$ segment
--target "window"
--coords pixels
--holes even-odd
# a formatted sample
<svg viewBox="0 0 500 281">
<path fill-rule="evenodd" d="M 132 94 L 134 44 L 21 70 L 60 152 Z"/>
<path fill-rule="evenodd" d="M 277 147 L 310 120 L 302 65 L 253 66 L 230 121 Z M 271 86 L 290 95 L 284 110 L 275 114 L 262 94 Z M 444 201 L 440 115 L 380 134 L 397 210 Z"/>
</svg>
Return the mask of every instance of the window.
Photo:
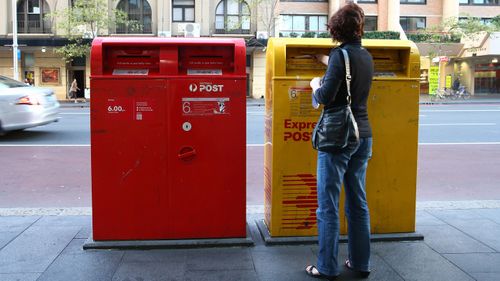
<svg viewBox="0 0 500 281">
<path fill-rule="evenodd" d="M 117 6 L 117 9 L 125 12 L 128 16 L 128 20 L 133 22 L 133 24 L 120 24 L 117 26 L 116 33 L 122 34 L 133 33 L 152 33 L 152 14 L 151 7 L 147 0 L 121 0 Z"/>
<path fill-rule="evenodd" d="M 358 3 L 361 4 L 366 3 L 368 4 L 373 3 L 377 3 L 377 0 L 358 0 Z"/>
<path fill-rule="evenodd" d="M 496 6 L 500 5 L 500 0 L 461 0 L 459 1 L 460 5 L 489 5 Z"/>
<path fill-rule="evenodd" d="M 19 33 L 51 33 L 51 23 L 49 19 L 46 19 L 46 15 L 51 12 L 49 6 L 45 0 L 22 0 L 18 1 L 17 8 L 17 25 Z"/>
<path fill-rule="evenodd" d="M 281 26 L 280 30 L 281 35 L 286 37 L 290 36 L 295 37 L 303 34 L 307 32 L 311 32 L 318 33 L 327 32 L 327 23 L 328 17 L 325 15 L 281 15 Z"/>
<path fill-rule="evenodd" d="M 426 18 L 424 17 L 400 17 L 400 23 L 402 27 L 405 32 L 411 32 L 420 30 L 426 28 Z"/>
<path fill-rule="evenodd" d="M 400 3 L 403 4 L 424 4 L 424 5 L 426 4 L 426 0 L 400 0 Z"/>
<path fill-rule="evenodd" d="M 195 4 L 194 0 L 173 0 L 173 12 L 172 10 L 173 17 L 173 21 L 176 22 L 194 22 L 195 20 L 194 10 Z"/>
<path fill-rule="evenodd" d="M 500 94 L 500 83 L 497 81 L 500 81 L 500 63 L 486 63 L 484 64 L 476 64 L 474 71 L 474 94 Z"/>
<path fill-rule="evenodd" d="M 248 5 L 245 1 L 235 0 L 221 0 L 216 8 L 216 14 L 215 27 L 216 33 L 243 34 L 250 34 L 250 9 Z"/>
<path fill-rule="evenodd" d="M 365 20 L 364 31 L 376 31 L 377 29 L 377 16 L 365 16 Z"/>
<path fill-rule="evenodd" d="M 481 24 L 486 25 L 490 25 L 492 22 L 492 18 L 477 18 L 473 17 L 475 18 L 470 18 L 472 20 L 476 21 L 476 20 L 480 22 Z M 470 19 L 466 17 L 459 17 L 459 22 L 465 22 L 469 20 Z"/>
</svg>

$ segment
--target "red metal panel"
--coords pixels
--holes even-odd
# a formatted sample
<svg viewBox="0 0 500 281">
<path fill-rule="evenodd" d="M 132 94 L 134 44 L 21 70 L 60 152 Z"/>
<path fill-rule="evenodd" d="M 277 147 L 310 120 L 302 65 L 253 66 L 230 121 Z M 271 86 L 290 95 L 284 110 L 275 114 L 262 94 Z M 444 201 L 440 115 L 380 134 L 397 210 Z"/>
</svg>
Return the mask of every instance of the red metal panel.
<svg viewBox="0 0 500 281">
<path fill-rule="evenodd" d="M 185 198 L 185 200 L 172 200 L 169 213 L 183 220 L 172 220 L 172 232 L 181 237 L 246 237 L 245 220 L 246 193 L 244 187 L 246 183 L 245 173 L 246 157 L 246 138 L 245 93 L 241 91 L 245 86 L 245 80 L 198 78 L 186 78 L 170 82 L 169 88 L 179 94 L 171 96 L 168 112 L 170 116 L 170 132 L 173 137 L 168 148 L 169 165 L 175 173 L 174 177 L 169 178 L 171 189 L 170 198 Z M 205 89 L 212 89 L 210 93 Z"/>
<path fill-rule="evenodd" d="M 246 140 L 245 87 L 245 54 L 244 41 L 236 39 L 195 39 L 191 40 L 138 38 L 99 38 L 94 41 L 92 49 L 92 68 L 91 84 L 92 98 L 91 111 L 93 238 L 99 240 L 163 239 L 242 237 L 246 236 L 245 221 L 246 192 L 245 188 Z"/>
<path fill-rule="evenodd" d="M 159 222 L 169 220 L 168 213 L 163 212 L 164 205 L 163 190 L 167 188 L 166 178 L 169 174 L 165 154 L 168 144 L 166 130 L 165 114 L 166 80 L 161 79 L 147 80 L 92 80 L 93 96 L 91 106 L 91 144 L 93 221 L 94 240 L 157 239 L 168 234 L 168 227 Z M 150 107 L 147 112 L 137 111 L 138 107 Z"/>
</svg>

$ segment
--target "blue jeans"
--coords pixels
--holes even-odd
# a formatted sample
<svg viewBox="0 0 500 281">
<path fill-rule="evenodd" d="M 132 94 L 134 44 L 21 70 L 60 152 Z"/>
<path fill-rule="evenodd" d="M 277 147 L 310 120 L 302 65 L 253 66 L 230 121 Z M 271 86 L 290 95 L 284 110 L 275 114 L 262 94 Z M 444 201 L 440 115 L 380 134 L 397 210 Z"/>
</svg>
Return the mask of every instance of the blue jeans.
<svg viewBox="0 0 500 281">
<path fill-rule="evenodd" d="M 318 206 L 317 213 L 319 249 L 317 269 L 324 275 L 339 275 L 338 261 L 339 219 L 339 197 L 342 183 L 344 183 L 345 195 L 345 212 L 348 223 L 348 257 L 352 267 L 357 270 L 364 271 L 370 271 L 370 221 L 365 189 L 366 183 L 366 173 L 368 162 L 372 154 L 372 138 L 361 138 L 359 145 L 354 151 L 350 151 L 335 153 L 330 153 L 318 151 L 317 168 L 317 186 Z"/>
</svg>

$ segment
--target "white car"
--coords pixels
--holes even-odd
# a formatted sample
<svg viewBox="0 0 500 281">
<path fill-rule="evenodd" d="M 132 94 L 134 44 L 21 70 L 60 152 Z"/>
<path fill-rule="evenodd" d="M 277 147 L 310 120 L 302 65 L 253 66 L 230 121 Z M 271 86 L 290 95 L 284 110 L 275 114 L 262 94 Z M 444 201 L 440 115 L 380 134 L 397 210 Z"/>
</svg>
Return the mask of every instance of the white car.
<svg viewBox="0 0 500 281">
<path fill-rule="evenodd" d="M 23 83 L 4 76 L 0 76 L 0 134 L 10 131 L 21 130 L 32 127 L 48 124 L 58 120 L 59 109 L 60 105 L 51 89 L 30 86 Z"/>
</svg>

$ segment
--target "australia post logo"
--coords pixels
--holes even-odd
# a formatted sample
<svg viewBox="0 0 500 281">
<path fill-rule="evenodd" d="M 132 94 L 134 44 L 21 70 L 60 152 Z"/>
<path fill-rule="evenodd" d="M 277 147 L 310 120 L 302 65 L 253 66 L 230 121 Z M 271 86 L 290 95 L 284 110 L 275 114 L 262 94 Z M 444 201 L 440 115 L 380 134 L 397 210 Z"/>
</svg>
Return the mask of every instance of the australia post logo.
<svg viewBox="0 0 500 281">
<path fill-rule="evenodd" d="M 202 93 L 219 93 L 223 91 L 223 89 L 224 85 L 220 84 L 213 84 L 209 82 L 202 82 L 200 83 L 193 83 L 189 84 L 188 88 L 190 92 L 195 93 L 195 92 Z"/>
</svg>

